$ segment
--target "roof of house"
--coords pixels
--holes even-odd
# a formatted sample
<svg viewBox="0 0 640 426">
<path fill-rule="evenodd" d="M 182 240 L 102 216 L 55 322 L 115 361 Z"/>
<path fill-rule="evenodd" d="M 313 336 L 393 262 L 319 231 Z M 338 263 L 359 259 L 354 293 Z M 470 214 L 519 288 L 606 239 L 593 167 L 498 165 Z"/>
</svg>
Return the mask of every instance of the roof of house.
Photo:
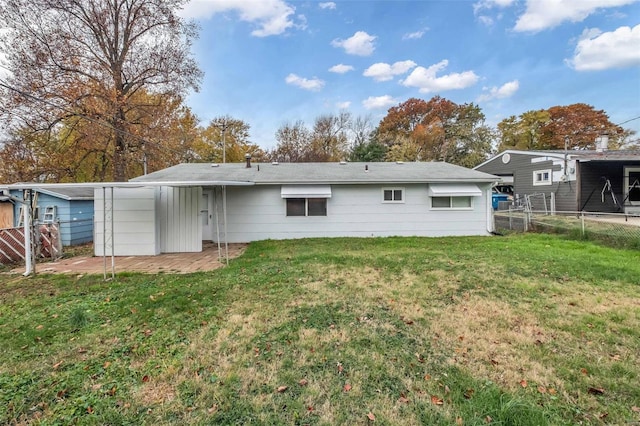
<svg viewBox="0 0 640 426">
<path fill-rule="evenodd" d="M 94 200 L 94 192 L 93 188 L 89 187 L 84 187 L 70 186 L 68 187 L 57 187 L 54 189 L 37 188 L 33 188 L 38 192 L 56 197 L 63 199 L 72 201 L 81 200 Z"/>
<path fill-rule="evenodd" d="M 569 150 L 566 153 L 568 159 L 574 159 L 582 162 L 589 161 L 640 161 L 640 150 L 606 150 L 602 151 L 592 150 Z M 565 150 L 533 150 L 529 151 L 523 150 L 506 150 L 497 154 L 474 168 L 477 169 L 507 153 L 513 155 L 526 155 L 534 157 L 548 157 L 564 159 L 565 154 Z"/>
<path fill-rule="evenodd" d="M 271 184 L 354 184 L 379 183 L 475 182 L 494 182 L 499 178 L 489 174 L 442 162 L 368 162 L 342 162 L 338 163 L 253 163 L 249 169 L 244 163 L 213 164 L 209 163 L 191 163 L 178 165 L 132 179 L 130 182 L 216 182 L 221 181 L 260 185 Z"/>
</svg>

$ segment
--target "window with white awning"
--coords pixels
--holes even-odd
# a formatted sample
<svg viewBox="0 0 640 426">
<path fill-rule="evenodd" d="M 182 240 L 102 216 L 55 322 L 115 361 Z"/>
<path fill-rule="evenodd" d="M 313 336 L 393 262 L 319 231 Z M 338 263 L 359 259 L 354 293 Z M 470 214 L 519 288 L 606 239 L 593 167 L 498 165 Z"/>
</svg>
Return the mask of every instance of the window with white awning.
<svg viewBox="0 0 640 426">
<path fill-rule="evenodd" d="M 332 194 L 330 185 L 282 185 L 281 190 L 281 198 L 331 198 Z"/>
<path fill-rule="evenodd" d="M 482 191 L 474 184 L 429 184 L 429 196 L 436 197 L 469 197 L 482 196 Z"/>
</svg>

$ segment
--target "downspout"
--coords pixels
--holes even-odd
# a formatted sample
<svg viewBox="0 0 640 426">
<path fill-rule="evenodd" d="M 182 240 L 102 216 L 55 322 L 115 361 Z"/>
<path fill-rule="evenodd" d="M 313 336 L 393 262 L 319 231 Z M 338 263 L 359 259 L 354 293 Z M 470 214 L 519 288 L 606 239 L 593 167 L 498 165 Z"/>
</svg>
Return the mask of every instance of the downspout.
<svg viewBox="0 0 640 426">
<path fill-rule="evenodd" d="M 485 191 L 486 196 L 487 228 L 487 232 L 493 235 L 494 231 L 493 214 L 494 215 L 492 203 L 492 189 L 490 188 Z"/>
</svg>

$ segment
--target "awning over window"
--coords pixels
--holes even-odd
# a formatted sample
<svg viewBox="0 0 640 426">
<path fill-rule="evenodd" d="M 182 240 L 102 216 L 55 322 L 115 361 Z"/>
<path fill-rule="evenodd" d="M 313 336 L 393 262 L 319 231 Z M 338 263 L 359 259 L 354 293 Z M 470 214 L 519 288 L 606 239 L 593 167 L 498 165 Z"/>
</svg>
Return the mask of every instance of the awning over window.
<svg viewBox="0 0 640 426">
<path fill-rule="evenodd" d="M 429 184 L 429 196 L 433 196 L 437 197 L 444 196 L 481 196 L 482 192 L 477 185 L 473 184 Z"/>
<path fill-rule="evenodd" d="M 281 198 L 331 198 L 332 194 L 330 185 L 282 185 L 281 190 Z"/>
</svg>

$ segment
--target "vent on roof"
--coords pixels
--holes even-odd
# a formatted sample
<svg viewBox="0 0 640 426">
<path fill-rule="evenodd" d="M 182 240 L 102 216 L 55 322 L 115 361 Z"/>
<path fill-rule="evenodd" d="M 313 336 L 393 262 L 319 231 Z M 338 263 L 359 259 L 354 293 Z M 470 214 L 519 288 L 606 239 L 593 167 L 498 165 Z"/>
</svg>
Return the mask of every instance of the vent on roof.
<svg viewBox="0 0 640 426">
<path fill-rule="evenodd" d="M 211 167 L 219 167 L 219 164 L 215 163 L 213 163 L 212 162 Z"/>
<path fill-rule="evenodd" d="M 273 161 L 271 164 L 275 166 L 279 165 L 278 161 Z"/>
<path fill-rule="evenodd" d="M 341 165 L 346 165 L 347 163 L 347 162 L 343 160 L 338 163 Z"/>
<path fill-rule="evenodd" d="M 402 161 L 396 161 L 396 165 L 397 164 L 401 165 L 405 163 Z"/>
</svg>

